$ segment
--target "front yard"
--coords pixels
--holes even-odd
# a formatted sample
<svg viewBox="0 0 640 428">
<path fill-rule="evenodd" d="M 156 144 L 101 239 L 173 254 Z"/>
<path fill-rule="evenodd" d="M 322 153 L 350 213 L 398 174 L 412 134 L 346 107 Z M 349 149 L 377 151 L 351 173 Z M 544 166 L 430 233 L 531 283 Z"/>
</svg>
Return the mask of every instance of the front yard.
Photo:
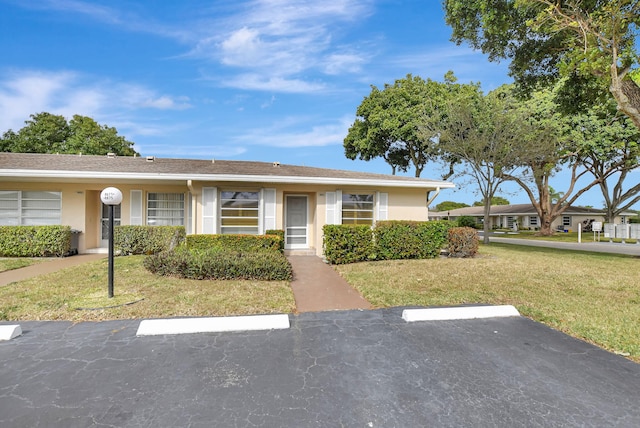
<svg viewBox="0 0 640 428">
<path fill-rule="evenodd" d="M 490 304 L 513 304 L 525 316 L 640 362 L 640 271 L 637 257 L 569 251 L 492 243 L 488 246 L 481 246 L 479 256 L 473 259 L 449 259 L 384 261 L 340 265 L 335 268 L 376 307 L 407 306 L 441 306 L 479 303 Z M 215 316 L 295 312 L 295 303 L 289 283 L 285 281 L 199 281 L 153 276 L 142 267 L 143 256 L 116 257 L 115 264 L 115 298 L 107 299 L 107 260 L 101 260 L 6 286 L 0 288 L 0 320 L 63 320 L 82 321 L 116 319 L 197 316 Z"/>
<path fill-rule="evenodd" d="M 275 313 L 289 313 L 295 310 L 293 295 L 287 281 L 200 281 L 156 276 L 145 270 L 142 264 L 144 256 L 115 257 L 114 298 L 107 298 L 107 259 L 100 260 L 5 286 L 0 288 L 0 320 L 58 320 L 89 321 L 113 319 L 158 318 L 185 316 L 218 316 Z"/>
</svg>

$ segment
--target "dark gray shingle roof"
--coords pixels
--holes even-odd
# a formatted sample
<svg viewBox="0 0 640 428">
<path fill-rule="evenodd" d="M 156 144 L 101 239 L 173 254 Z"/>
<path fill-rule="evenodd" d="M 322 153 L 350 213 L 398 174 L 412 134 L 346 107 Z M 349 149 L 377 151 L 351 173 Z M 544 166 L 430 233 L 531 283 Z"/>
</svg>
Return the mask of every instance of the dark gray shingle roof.
<svg viewBox="0 0 640 428">
<path fill-rule="evenodd" d="M 290 165 L 266 162 L 186 159 L 158 158 L 115 156 L 66 155 L 48 154 L 0 153 L 0 170 L 6 174 L 13 170 L 41 172 L 45 171 L 78 173 L 79 178 L 83 172 L 92 173 L 120 173 L 146 175 L 164 175 L 168 178 L 173 175 L 212 175 L 211 179 L 215 181 L 215 176 L 232 175 L 264 177 L 291 177 L 293 183 L 296 177 L 360 180 L 375 180 L 395 182 L 434 184 L 444 187 L 454 187 L 450 182 L 400 176 Z"/>
</svg>

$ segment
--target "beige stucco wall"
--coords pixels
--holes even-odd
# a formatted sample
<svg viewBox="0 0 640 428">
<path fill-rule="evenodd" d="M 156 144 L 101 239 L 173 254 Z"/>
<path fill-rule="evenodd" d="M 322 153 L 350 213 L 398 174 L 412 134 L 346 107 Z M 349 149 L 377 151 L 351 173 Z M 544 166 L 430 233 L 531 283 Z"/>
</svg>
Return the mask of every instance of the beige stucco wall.
<svg viewBox="0 0 640 428">
<path fill-rule="evenodd" d="M 215 187 L 219 192 L 225 190 L 237 190 L 258 191 L 262 188 L 271 188 L 276 190 L 276 226 L 279 230 L 284 228 L 285 203 L 287 195 L 305 195 L 308 199 L 308 216 L 309 246 L 314 249 L 319 256 L 322 252 L 322 228 L 326 221 L 326 192 L 334 192 L 340 190 L 344 193 L 371 193 L 382 192 L 388 194 L 388 220 L 428 220 L 428 214 L 426 206 L 426 189 L 370 188 L 363 186 L 341 187 L 322 185 L 315 185 L 264 183 L 253 185 L 245 183 L 188 182 L 145 183 L 119 182 L 115 181 L 86 183 L 67 182 L 3 181 L 0 185 L 0 190 L 35 190 L 58 191 L 62 193 L 62 223 L 82 232 L 79 238 L 79 249 L 81 253 L 100 246 L 101 208 L 100 193 L 105 187 L 112 186 L 119 188 L 123 194 L 121 209 L 121 224 L 131 224 L 131 190 L 141 190 L 145 196 L 148 192 L 164 192 L 192 194 L 192 202 L 193 220 L 191 224 L 194 233 L 202 233 L 203 227 L 202 217 L 203 213 L 202 194 L 202 187 Z M 188 209 L 189 198 L 185 197 L 185 208 Z M 189 220 L 185 211 L 185 223 Z"/>
</svg>

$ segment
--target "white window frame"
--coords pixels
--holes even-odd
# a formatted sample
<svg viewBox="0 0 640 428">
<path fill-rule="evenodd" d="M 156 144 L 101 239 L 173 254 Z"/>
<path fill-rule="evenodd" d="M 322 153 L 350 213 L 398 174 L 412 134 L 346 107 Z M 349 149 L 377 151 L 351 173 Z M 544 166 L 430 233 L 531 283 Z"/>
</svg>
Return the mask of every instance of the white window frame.
<svg viewBox="0 0 640 428">
<path fill-rule="evenodd" d="M 58 191 L 40 190 L 20 191 L 10 190 L 0 191 L 0 199 L 8 201 L 15 201 L 17 206 L 13 209 L 5 208 L 0 208 L 0 225 L 26 225 L 30 226 L 47 225 L 60 225 L 62 222 L 62 192 Z M 39 206 L 29 204 L 38 201 L 54 202 L 49 206 Z M 42 198 L 35 197 L 37 193 L 46 193 L 57 197 L 52 198 Z M 15 194 L 17 199 L 6 197 L 10 194 Z M 39 211 L 42 215 L 36 215 Z M 27 207 L 26 205 L 32 205 Z"/>
<path fill-rule="evenodd" d="M 263 221 L 261 219 L 261 190 L 237 189 L 233 190 L 227 189 L 221 189 L 219 199 L 219 215 L 220 223 L 219 230 L 221 234 L 260 234 Z M 255 201 L 255 207 L 224 207 L 226 202 L 235 201 L 231 198 L 225 197 L 227 193 L 256 194 L 256 199 L 237 199 L 247 201 Z M 225 210 L 232 211 L 250 212 L 255 211 L 255 216 L 237 216 L 225 215 Z M 233 220 L 246 220 L 248 219 L 255 219 L 255 225 L 233 224 Z M 232 222 L 225 225 L 226 220 L 230 220 Z"/>
<path fill-rule="evenodd" d="M 562 225 L 565 226 L 571 226 L 571 216 L 563 216 L 562 219 Z"/>
<path fill-rule="evenodd" d="M 376 203 L 375 192 L 343 192 L 341 199 L 342 204 L 341 205 L 342 224 L 373 225 L 375 221 Z M 372 199 L 369 201 L 345 201 L 345 198 L 352 195 L 361 196 L 366 196 Z M 357 213 L 370 213 L 370 217 L 359 217 Z M 366 204 L 371 207 L 367 209 L 357 206 Z M 348 204 L 353 202 L 356 206 L 352 209 Z M 345 208 L 345 204 L 347 204 L 347 208 Z"/>
<path fill-rule="evenodd" d="M 172 226 L 185 226 L 185 221 L 187 197 L 185 197 L 185 193 L 175 192 L 147 192 L 146 203 L 146 225 L 161 226 L 167 225 Z M 176 196 L 180 195 L 183 199 L 170 200 L 172 199 L 152 199 L 150 195 L 171 195 Z M 177 206 L 157 207 L 152 207 L 150 206 L 152 202 L 167 202 L 167 205 L 177 202 L 181 202 L 181 207 Z M 177 217 L 171 213 L 181 211 L 181 216 Z M 172 214 L 169 215 L 157 215 L 158 211 Z M 152 217 L 151 212 L 157 212 Z"/>
</svg>

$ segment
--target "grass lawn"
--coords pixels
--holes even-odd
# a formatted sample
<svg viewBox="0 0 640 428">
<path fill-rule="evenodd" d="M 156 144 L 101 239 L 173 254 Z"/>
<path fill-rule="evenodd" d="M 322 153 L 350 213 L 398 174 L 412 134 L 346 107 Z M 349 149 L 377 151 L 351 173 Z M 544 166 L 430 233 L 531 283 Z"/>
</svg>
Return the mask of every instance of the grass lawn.
<svg viewBox="0 0 640 428">
<path fill-rule="evenodd" d="M 640 278 L 639 259 L 628 256 L 570 251 L 492 243 L 488 246 L 480 246 L 480 256 L 472 259 L 447 259 L 370 262 L 337 266 L 337 270 L 376 307 L 386 307 L 416 305 L 425 306 L 441 306 L 480 303 L 493 304 L 512 304 L 524 315 L 559 330 L 640 362 Z"/>
<path fill-rule="evenodd" d="M 142 265 L 143 256 L 115 257 L 114 288 L 114 298 L 108 299 L 107 259 L 100 260 L 5 286 L 0 288 L 0 320 L 60 320 L 87 321 L 113 319 L 156 318 L 186 316 L 215 316 L 295 312 L 295 303 L 289 283 L 285 281 L 204 281 L 159 277 L 147 272 Z"/>
<path fill-rule="evenodd" d="M 0 258 L 0 272 L 2 272 L 20 268 L 29 266 L 33 264 L 44 262 L 50 260 L 45 258 Z"/>
</svg>

